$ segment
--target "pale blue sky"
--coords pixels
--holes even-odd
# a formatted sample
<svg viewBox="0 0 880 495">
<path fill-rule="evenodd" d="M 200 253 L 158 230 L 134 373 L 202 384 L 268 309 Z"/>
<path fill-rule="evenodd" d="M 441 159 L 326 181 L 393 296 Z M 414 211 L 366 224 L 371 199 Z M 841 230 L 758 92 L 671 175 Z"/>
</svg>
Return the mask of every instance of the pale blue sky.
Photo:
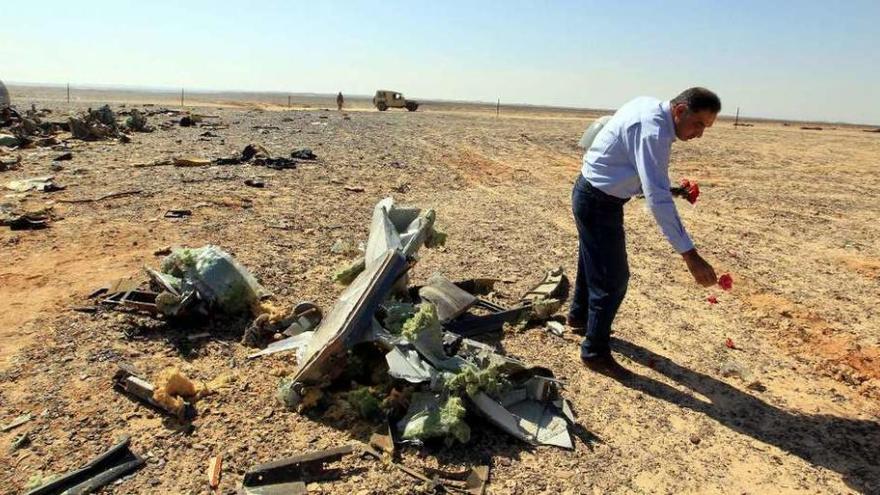
<svg viewBox="0 0 880 495">
<path fill-rule="evenodd" d="M 400 90 L 411 97 L 527 103 L 585 107 L 614 108 L 637 94 L 666 98 L 691 85 L 705 85 L 721 94 L 725 114 L 732 114 L 738 105 L 748 116 L 880 123 L 880 0 L 803 1 L 508 1 L 504 2 L 424 1 L 229 1 L 31 0 L 5 7 L 0 38 L 0 78 L 4 81 L 119 85 L 199 89 L 370 94 L 380 87 Z"/>
</svg>

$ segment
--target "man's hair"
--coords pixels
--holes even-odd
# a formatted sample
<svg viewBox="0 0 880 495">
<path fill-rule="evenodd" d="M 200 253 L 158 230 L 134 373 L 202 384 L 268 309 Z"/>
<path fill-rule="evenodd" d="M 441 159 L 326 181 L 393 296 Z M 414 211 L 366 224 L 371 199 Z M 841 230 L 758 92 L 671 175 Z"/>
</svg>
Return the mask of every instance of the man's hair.
<svg viewBox="0 0 880 495">
<path fill-rule="evenodd" d="M 687 89 L 671 100 L 672 106 L 683 103 L 686 104 L 689 111 L 694 112 L 699 112 L 704 110 L 708 110 L 712 113 L 718 113 L 721 109 L 721 103 L 720 99 L 714 92 L 702 87 L 693 87 Z"/>
</svg>

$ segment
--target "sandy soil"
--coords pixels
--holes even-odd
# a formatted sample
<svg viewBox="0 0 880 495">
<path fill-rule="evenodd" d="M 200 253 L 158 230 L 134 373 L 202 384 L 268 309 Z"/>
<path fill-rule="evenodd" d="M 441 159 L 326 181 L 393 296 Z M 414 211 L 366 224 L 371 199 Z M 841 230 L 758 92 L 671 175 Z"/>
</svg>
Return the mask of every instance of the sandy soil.
<svg viewBox="0 0 880 495">
<path fill-rule="evenodd" d="M 233 493 L 251 464 L 367 438 L 374 427 L 334 411 L 308 417 L 284 410 L 272 396 L 279 378 L 295 368 L 293 357 L 282 355 L 248 362 L 248 349 L 239 344 L 241 324 L 217 325 L 214 338 L 185 347 L 179 342 L 189 329 L 171 329 L 143 317 L 107 311 L 91 314 L 70 311 L 103 282 L 123 276 L 140 277 L 141 266 L 159 264 L 152 252 L 164 246 L 218 244 L 236 255 L 285 306 L 309 299 L 328 309 L 341 290 L 329 277 L 347 259 L 328 250 L 335 240 L 364 241 L 373 203 L 390 194 L 403 203 L 435 208 L 450 241 L 443 250 L 426 250 L 413 275 L 418 282 L 438 270 L 453 279 L 489 276 L 505 279 L 498 296 L 511 302 L 547 269 L 561 264 L 573 277 L 578 246 L 568 198 L 581 158 L 574 144 L 595 113 L 544 109 L 505 109 L 500 119 L 489 106 L 440 105 L 415 112 L 350 112 L 349 119 L 303 99 L 293 111 L 274 101 L 260 105 L 223 97 L 195 109 L 230 125 L 215 138 L 199 139 L 204 129 L 178 127 L 134 136 L 131 144 L 71 142 L 75 158 L 53 175 L 67 190 L 2 199 L 34 208 L 52 204 L 59 219 L 43 231 L 0 233 L 0 424 L 28 412 L 36 419 L 0 438 L 0 493 L 18 493 L 32 475 L 66 472 L 83 464 L 124 435 L 132 436 L 134 450 L 148 458 L 148 466 L 104 493 L 208 493 L 205 474 L 210 456 L 225 453 L 221 493 Z M 810 131 L 765 121 L 744 129 L 721 122 L 697 142 L 675 144 L 671 176 L 697 179 L 704 193 L 696 207 L 680 203 L 682 217 L 705 256 L 735 280 L 732 292 L 697 288 L 639 200 L 625 206 L 632 281 L 616 324 L 615 352 L 634 377 L 622 382 L 585 370 L 578 360 L 578 338 L 558 338 L 538 328 L 493 339 L 508 353 L 554 370 L 565 381 L 580 424 L 576 451 L 528 447 L 479 422 L 470 447 L 405 450 L 403 460 L 410 465 L 458 468 L 489 460 L 492 466 L 490 493 L 880 493 L 880 339 L 877 296 L 880 283 L 879 135 L 851 127 Z M 111 378 L 118 362 L 131 362 L 151 375 L 172 364 L 199 380 L 231 375 L 230 386 L 200 402 L 192 434 L 111 389 Z M 189 168 L 132 166 L 174 156 L 216 157 L 234 154 L 249 142 L 259 142 L 278 154 L 310 146 L 321 160 L 285 172 L 247 165 Z M 317 493 L 419 493 L 419 488 L 400 472 L 372 461 L 348 459 L 341 480 L 309 486 Z M 174 103 L 176 97 L 126 93 L 83 96 L 69 108 L 56 91 L 12 87 L 13 99 L 62 112 L 111 101 Z M 54 150 L 22 150 L 22 169 L 0 173 L 0 182 L 49 173 Z M 140 194 L 80 204 L 58 202 L 132 190 Z M 22 431 L 30 431 L 32 445 L 11 453 L 4 447 Z M 194 216 L 180 220 L 162 218 L 167 208 L 191 208 Z M 248 177 L 266 181 L 265 190 L 245 187 Z"/>
</svg>

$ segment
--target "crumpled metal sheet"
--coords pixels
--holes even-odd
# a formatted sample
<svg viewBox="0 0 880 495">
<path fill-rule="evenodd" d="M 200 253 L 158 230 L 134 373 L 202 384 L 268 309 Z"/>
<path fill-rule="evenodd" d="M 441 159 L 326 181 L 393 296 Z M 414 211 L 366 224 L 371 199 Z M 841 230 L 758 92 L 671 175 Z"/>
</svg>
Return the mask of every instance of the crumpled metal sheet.
<svg viewBox="0 0 880 495">
<path fill-rule="evenodd" d="M 423 210 L 416 208 L 402 208 L 395 205 L 393 198 L 387 197 L 377 203 L 374 209 L 365 254 L 365 260 L 367 268 L 377 261 L 381 259 L 388 250 L 398 250 L 405 256 L 411 256 L 415 254 L 427 238 L 433 226 L 436 215 L 434 210 Z"/>
<path fill-rule="evenodd" d="M 382 259 L 362 272 L 343 293 L 337 302 L 315 331 L 309 343 L 297 370 L 292 377 L 292 383 L 311 386 L 321 386 L 339 371 L 337 360 L 350 348 L 360 342 L 371 339 L 375 313 L 380 303 L 386 299 L 395 282 L 406 269 L 406 261 L 396 249 L 385 253 Z"/>
<path fill-rule="evenodd" d="M 162 261 L 162 272 L 169 274 L 181 279 L 179 294 L 189 292 L 188 288 L 194 288 L 199 294 L 200 298 L 228 313 L 245 312 L 255 302 L 268 295 L 268 291 L 263 288 L 249 271 L 230 254 L 216 246 L 208 245 L 200 248 L 187 248 L 175 250 Z"/>
<path fill-rule="evenodd" d="M 419 294 L 420 298 L 434 304 L 437 309 L 438 318 L 441 323 L 447 322 L 459 316 L 477 302 L 477 297 L 457 286 L 445 277 L 436 273 L 430 277 L 425 285 L 419 289 Z"/>
<path fill-rule="evenodd" d="M 470 397 L 472 402 L 479 412 L 489 421 L 508 433 L 522 440 L 535 445 L 550 445 L 570 449 L 575 448 L 568 428 L 573 416 L 566 401 L 562 400 L 553 401 L 547 385 L 552 381 L 536 376 L 528 380 L 520 387 L 507 392 L 499 401 L 482 392 Z"/>
<path fill-rule="evenodd" d="M 389 369 L 389 373 L 393 378 L 406 380 L 411 383 L 420 383 L 432 380 L 437 374 L 436 370 L 429 364 L 423 360 L 416 351 L 409 349 L 405 349 L 395 346 L 385 356 Z"/>
<path fill-rule="evenodd" d="M 297 362 L 302 362 L 305 352 L 314 336 L 315 331 L 306 331 L 288 338 L 276 341 L 271 343 L 265 348 L 257 352 L 248 355 L 249 359 L 291 350 L 295 350 L 296 354 Z"/>
<path fill-rule="evenodd" d="M 544 403 L 533 400 L 526 400 L 508 407 L 508 411 L 519 419 L 518 424 L 521 430 L 527 432 L 537 444 L 557 446 L 568 449 L 573 449 L 573 443 L 568 430 L 568 423 L 563 416 L 557 413 L 554 406 L 548 403 Z"/>
</svg>

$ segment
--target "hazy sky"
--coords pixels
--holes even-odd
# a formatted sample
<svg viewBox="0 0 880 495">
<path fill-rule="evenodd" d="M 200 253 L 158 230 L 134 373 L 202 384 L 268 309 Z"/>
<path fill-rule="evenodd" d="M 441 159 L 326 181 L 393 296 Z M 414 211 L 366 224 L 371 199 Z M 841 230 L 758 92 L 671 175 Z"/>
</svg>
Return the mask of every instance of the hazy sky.
<svg viewBox="0 0 880 495">
<path fill-rule="evenodd" d="M 880 123 L 880 0 L 799 1 L 747 0 L 715 1 L 448 1 L 226 1 L 155 0 L 69 1 L 16 1 L 13 9 L 7 5 L 0 35 L 0 78 L 6 81 L 122 85 L 199 89 L 371 94 L 378 88 L 396 89 L 412 97 L 491 101 L 612 108 L 639 94 L 667 98 L 692 85 L 704 85 L 720 93 L 726 114 L 732 114 L 738 105 L 747 116 Z"/>
</svg>

